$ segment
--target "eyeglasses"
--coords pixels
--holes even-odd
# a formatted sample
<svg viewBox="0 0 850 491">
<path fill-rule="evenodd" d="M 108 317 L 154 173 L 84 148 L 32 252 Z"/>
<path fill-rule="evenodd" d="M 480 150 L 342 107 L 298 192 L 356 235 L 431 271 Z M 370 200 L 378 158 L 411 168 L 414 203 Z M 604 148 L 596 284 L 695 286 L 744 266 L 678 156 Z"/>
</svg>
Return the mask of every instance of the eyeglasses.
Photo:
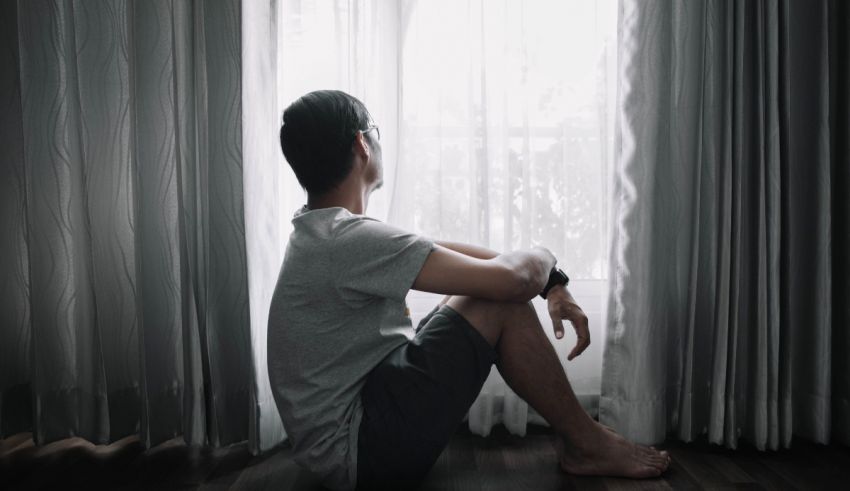
<svg viewBox="0 0 850 491">
<path fill-rule="evenodd" d="M 365 134 L 375 128 L 377 135 L 379 141 L 381 139 L 380 130 L 378 126 L 373 124 L 371 124 L 365 129 L 360 131 Z"/>
</svg>

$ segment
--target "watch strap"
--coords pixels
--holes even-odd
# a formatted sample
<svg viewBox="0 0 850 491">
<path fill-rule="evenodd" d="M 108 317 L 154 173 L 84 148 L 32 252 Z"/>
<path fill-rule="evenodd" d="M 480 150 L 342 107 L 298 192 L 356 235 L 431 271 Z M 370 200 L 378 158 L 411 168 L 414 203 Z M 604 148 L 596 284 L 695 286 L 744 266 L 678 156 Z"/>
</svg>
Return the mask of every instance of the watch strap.
<svg viewBox="0 0 850 491">
<path fill-rule="evenodd" d="M 553 287 L 558 285 L 562 285 L 566 286 L 569 282 L 569 277 L 561 270 L 557 268 L 553 268 L 550 272 L 549 279 L 546 285 L 540 295 L 542 298 L 546 299 L 549 291 Z"/>
</svg>

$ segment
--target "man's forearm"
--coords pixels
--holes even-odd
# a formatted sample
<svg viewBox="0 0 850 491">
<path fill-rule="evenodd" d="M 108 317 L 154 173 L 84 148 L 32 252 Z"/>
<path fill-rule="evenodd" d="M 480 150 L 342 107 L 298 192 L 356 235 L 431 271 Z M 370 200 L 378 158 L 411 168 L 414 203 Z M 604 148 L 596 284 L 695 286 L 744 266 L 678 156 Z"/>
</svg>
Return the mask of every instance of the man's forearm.
<svg viewBox="0 0 850 491">
<path fill-rule="evenodd" d="M 475 245 L 455 242 L 443 241 L 435 241 L 436 244 L 459 253 L 472 257 L 480 259 L 492 259 L 500 255 L 499 253 L 484 247 Z"/>
<path fill-rule="evenodd" d="M 487 260 L 495 259 L 516 273 L 520 286 L 517 293 L 517 301 L 526 301 L 540 293 L 547 282 L 549 277 L 549 272 L 557 262 L 551 252 L 544 248 L 538 247 L 522 251 L 518 251 L 502 254 L 484 247 L 476 245 L 445 241 L 434 241 L 438 245 L 470 257 Z"/>
</svg>

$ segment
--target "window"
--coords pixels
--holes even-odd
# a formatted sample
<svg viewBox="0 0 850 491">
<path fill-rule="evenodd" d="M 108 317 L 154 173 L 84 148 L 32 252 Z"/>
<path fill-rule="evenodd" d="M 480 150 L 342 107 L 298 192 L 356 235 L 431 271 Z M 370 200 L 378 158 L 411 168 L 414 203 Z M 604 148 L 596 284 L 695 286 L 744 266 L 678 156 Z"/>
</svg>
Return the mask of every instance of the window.
<svg viewBox="0 0 850 491">
<path fill-rule="evenodd" d="M 608 275 L 608 184 L 610 164 L 613 157 L 616 59 L 616 1 L 523 1 L 515 0 L 343 1 L 291 0 L 283 2 L 281 25 L 280 96 L 284 105 L 312 89 L 339 88 L 363 100 L 382 129 L 386 186 L 372 196 L 367 214 L 429 237 L 482 244 L 501 251 L 540 245 L 550 248 L 572 280 L 572 291 L 590 318 L 594 346 L 575 364 L 586 364 L 587 391 L 598 393 L 605 283 Z M 434 297 L 413 292 L 409 300 L 415 321 L 433 307 Z M 304 202 L 300 191 L 292 179 L 282 197 L 284 209 L 293 211 Z M 583 387 L 570 372 L 578 393 Z M 548 328 L 548 320 L 541 302 L 544 324 Z"/>
</svg>

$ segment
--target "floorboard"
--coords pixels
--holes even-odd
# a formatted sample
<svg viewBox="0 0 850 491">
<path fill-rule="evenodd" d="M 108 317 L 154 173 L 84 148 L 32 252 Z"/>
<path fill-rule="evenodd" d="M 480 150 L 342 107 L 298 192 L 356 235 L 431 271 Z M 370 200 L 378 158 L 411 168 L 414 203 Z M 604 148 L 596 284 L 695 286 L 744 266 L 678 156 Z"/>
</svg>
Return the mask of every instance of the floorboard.
<svg viewBox="0 0 850 491">
<path fill-rule="evenodd" d="M 660 478 L 640 481 L 627 479 L 576 477 L 559 471 L 555 462 L 554 438 L 548 428 L 531 426 L 525 438 L 511 435 L 500 425 L 488 438 L 482 438 L 463 430 L 456 434 L 421 487 L 422 491 L 450 491 L 596 490 L 616 491 L 673 489 L 678 490 L 795 490 L 847 489 L 850 482 L 850 449 L 834 445 L 826 446 L 795 440 L 790 450 L 761 452 L 745 445 L 734 451 L 703 442 L 684 443 L 672 440 L 659 447 L 668 449 L 674 459 L 671 468 Z M 189 448 L 177 438 L 146 451 L 136 437 L 129 437 L 108 445 L 95 446 L 76 437 L 36 448 L 29 433 L 22 433 L 0 441 L 0 489 L 118 489 L 122 490 L 175 489 L 214 491 L 221 490 L 322 490 L 319 479 L 293 462 L 290 448 L 286 443 L 263 456 L 252 456 L 244 443 L 220 449 Z"/>
</svg>

